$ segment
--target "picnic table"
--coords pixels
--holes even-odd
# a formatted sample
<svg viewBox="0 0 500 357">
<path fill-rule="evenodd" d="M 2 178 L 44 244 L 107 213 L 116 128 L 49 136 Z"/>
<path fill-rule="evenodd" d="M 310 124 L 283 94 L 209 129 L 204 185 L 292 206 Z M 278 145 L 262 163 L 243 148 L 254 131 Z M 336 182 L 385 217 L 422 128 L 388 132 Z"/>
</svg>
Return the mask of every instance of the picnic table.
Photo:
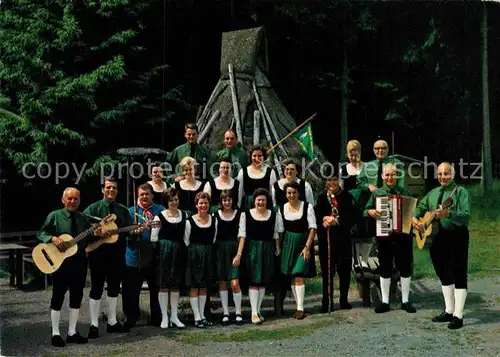
<svg viewBox="0 0 500 357">
<path fill-rule="evenodd" d="M 19 244 L 13 243 L 0 243 L 0 252 L 7 251 L 9 256 L 9 262 L 10 284 L 12 286 L 14 286 L 20 289 L 23 285 L 23 253 L 30 248 Z"/>
</svg>

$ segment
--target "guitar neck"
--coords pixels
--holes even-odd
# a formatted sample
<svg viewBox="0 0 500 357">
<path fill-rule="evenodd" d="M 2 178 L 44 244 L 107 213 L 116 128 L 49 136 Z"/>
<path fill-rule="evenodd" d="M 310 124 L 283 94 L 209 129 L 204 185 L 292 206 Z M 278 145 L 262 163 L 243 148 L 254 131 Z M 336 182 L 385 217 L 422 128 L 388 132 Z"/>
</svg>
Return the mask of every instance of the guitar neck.
<svg viewBox="0 0 500 357">
<path fill-rule="evenodd" d="M 124 232 L 129 232 L 135 230 L 141 226 L 139 225 L 134 225 L 130 226 L 124 227 L 121 228 L 109 231 L 107 232 L 111 235 L 113 235 Z"/>
<path fill-rule="evenodd" d="M 75 237 L 74 238 L 72 242 L 73 245 L 75 245 L 82 240 L 90 235 L 94 232 L 94 227 L 92 227 L 82 232 Z"/>
</svg>

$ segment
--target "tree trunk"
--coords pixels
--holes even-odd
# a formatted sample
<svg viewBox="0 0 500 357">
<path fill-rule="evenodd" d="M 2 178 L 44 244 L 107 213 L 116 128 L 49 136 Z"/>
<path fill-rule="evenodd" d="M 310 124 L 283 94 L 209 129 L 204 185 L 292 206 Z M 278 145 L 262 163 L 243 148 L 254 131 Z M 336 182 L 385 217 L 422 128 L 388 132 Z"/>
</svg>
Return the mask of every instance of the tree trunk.
<svg viewBox="0 0 500 357">
<path fill-rule="evenodd" d="M 349 74 L 347 54 L 347 45 L 344 46 L 344 51 L 343 68 L 341 78 L 341 104 L 340 127 L 340 145 L 339 158 L 341 161 L 345 158 L 348 133 L 348 88 Z"/>
<path fill-rule="evenodd" d="M 485 195 L 492 190 L 492 170 L 491 151 L 490 130 L 489 107 L 489 97 L 488 74 L 488 37 L 487 39 L 488 32 L 487 9 L 486 3 L 483 3 L 482 13 L 481 30 L 482 78 L 482 100 L 483 122 L 483 132 L 482 155 L 482 162 L 483 168 L 481 184 L 481 188 L 483 195 Z"/>
</svg>

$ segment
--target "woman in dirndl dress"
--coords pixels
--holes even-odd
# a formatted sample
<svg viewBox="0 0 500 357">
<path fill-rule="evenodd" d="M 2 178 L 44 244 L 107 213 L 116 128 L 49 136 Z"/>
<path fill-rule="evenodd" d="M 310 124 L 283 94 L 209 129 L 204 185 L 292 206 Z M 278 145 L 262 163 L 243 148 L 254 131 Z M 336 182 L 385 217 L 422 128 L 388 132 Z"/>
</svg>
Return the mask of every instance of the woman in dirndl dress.
<svg viewBox="0 0 500 357">
<path fill-rule="evenodd" d="M 219 176 L 214 179 L 209 180 L 204 187 L 204 192 L 206 192 L 210 195 L 212 204 L 210 211 L 210 213 L 216 213 L 219 209 L 218 205 L 220 201 L 221 192 L 224 190 L 230 190 L 232 201 L 235 207 L 240 207 L 241 198 L 237 196 L 239 195 L 239 186 L 240 182 L 236 180 L 231 177 L 231 165 L 232 167 L 231 159 L 227 157 L 223 157 L 219 159 Z"/>
<path fill-rule="evenodd" d="M 165 329 L 174 326 L 183 330 L 186 326 L 179 320 L 178 315 L 179 289 L 183 284 L 184 280 L 186 256 L 186 249 L 184 241 L 184 237 L 187 215 L 178 209 L 179 203 L 179 192 L 174 188 L 168 188 L 164 193 L 163 198 L 163 202 L 167 209 L 162 211 L 159 215 L 155 216 L 153 220 L 161 222 L 161 228 L 153 228 L 151 234 L 151 242 L 156 244 L 158 260 L 158 264 L 156 270 L 156 276 L 159 288 L 159 301 L 162 314 L 161 328 Z M 171 310 L 170 321 L 167 313 L 169 294 Z"/>
<path fill-rule="evenodd" d="M 300 186 L 297 182 L 285 183 L 284 189 L 288 200 L 280 209 L 283 220 L 284 230 L 284 236 L 282 244 L 281 261 L 281 273 L 291 278 L 291 287 L 297 306 L 297 311 L 291 316 L 297 319 L 301 319 L 305 318 L 304 307 L 305 289 L 304 278 L 315 275 L 315 270 L 313 253 L 314 254 L 313 243 L 317 228 L 315 215 L 313 206 L 306 202 L 299 200 L 299 190 Z"/>
<path fill-rule="evenodd" d="M 239 182 L 239 197 L 241 197 L 241 202 L 240 207 L 242 211 L 246 211 L 252 208 L 253 193 L 258 189 L 262 188 L 267 190 L 271 194 L 272 187 L 276 181 L 276 175 L 273 169 L 264 164 L 267 157 L 267 152 L 263 146 L 257 145 L 250 148 L 249 153 L 251 164 L 245 168 L 240 169 L 237 178 Z M 267 208 L 272 209 L 272 202 L 270 198 L 267 203 Z"/>
<path fill-rule="evenodd" d="M 281 251 L 279 235 L 283 230 L 283 224 L 280 213 L 267 208 L 270 199 L 269 192 L 265 189 L 258 189 L 254 192 L 253 199 L 253 208 L 246 212 L 241 213 L 239 232 L 241 244 L 246 244 L 245 268 L 248 275 L 249 287 L 249 296 L 251 308 L 251 322 L 254 324 L 261 324 L 264 320 L 260 311 L 262 302 L 265 296 L 266 286 L 272 283 L 275 276 L 275 256 L 279 256 Z"/>
<path fill-rule="evenodd" d="M 219 209 L 214 215 L 217 219 L 216 258 L 216 277 L 219 284 L 219 291 L 223 312 L 223 316 L 221 322 L 221 326 L 227 326 L 230 322 L 229 318 L 228 293 L 226 283 L 230 280 L 235 308 L 235 323 L 239 326 L 243 324 L 241 308 L 242 300 L 242 295 L 239 283 L 240 258 L 244 248 L 244 240 L 238 242 L 238 234 L 240 218 L 240 213 L 235 204 L 230 190 L 222 190 L 220 197 Z"/>
<path fill-rule="evenodd" d="M 174 187 L 178 190 L 179 194 L 179 209 L 185 212 L 190 216 L 196 212 L 195 201 L 195 197 L 198 193 L 203 191 L 203 186 L 202 182 L 196 179 L 194 175 L 196 170 L 196 160 L 193 158 L 188 156 L 183 158 L 179 164 L 182 170 L 182 179 L 172 185 Z"/>
<path fill-rule="evenodd" d="M 213 326 L 212 322 L 207 320 L 205 316 L 205 307 L 207 300 L 207 289 L 214 281 L 214 274 L 215 270 L 213 252 L 213 247 L 216 240 L 217 230 L 217 219 L 209 214 L 210 204 L 210 196 L 204 192 L 199 192 L 195 198 L 195 204 L 197 213 L 187 219 L 185 228 L 184 239 L 187 249 L 186 286 L 190 287 L 190 302 L 194 317 L 194 326 L 198 328 L 203 328 L 207 326 Z"/>
<path fill-rule="evenodd" d="M 163 192 L 168 188 L 167 184 L 163 179 L 163 168 L 160 166 L 162 165 L 152 166 L 151 177 L 153 179 L 147 182 L 152 186 L 153 190 L 153 202 L 156 204 L 163 204 Z"/>
</svg>

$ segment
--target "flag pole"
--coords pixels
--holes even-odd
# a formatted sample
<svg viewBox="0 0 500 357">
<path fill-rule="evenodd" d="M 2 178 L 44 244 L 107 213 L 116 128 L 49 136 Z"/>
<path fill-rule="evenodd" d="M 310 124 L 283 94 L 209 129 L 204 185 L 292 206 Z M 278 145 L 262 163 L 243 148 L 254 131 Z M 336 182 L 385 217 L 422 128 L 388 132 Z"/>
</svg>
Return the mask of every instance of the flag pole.
<svg viewBox="0 0 500 357">
<path fill-rule="evenodd" d="M 284 141 L 312 120 L 317 116 L 317 113 L 315 113 L 294 129 L 269 149 L 267 150 L 267 154 L 268 154 L 277 147 Z"/>
</svg>

